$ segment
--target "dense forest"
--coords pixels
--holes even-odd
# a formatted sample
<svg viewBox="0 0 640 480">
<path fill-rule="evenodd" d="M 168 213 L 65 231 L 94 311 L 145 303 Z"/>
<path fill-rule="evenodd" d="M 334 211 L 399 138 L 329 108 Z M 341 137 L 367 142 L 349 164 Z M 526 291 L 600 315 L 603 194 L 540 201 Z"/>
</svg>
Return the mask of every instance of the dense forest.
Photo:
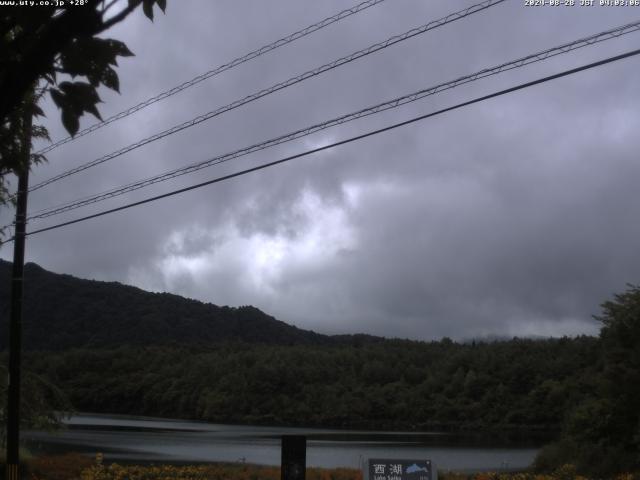
<svg viewBox="0 0 640 480">
<path fill-rule="evenodd" d="M 220 422 L 407 429 L 437 428 L 441 429 L 512 428 L 557 429 L 567 412 L 580 403 L 585 393 L 592 392 L 599 363 L 598 344 L 592 337 L 541 341 L 517 340 L 492 344 L 461 345 L 446 341 L 426 344 L 395 340 L 359 346 L 273 346 L 242 344 L 226 344 L 204 349 L 200 347 L 125 347 L 107 350 L 77 350 L 30 355 L 25 362 L 36 372 L 55 382 L 68 394 L 75 408 L 84 411 L 137 414 L 208 420 Z"/>
<path fill-rule="evenodd" d="M 26 268 L 27 283 L 25 321 L 26 351 L 23 363 L 26 370 L 24 400 L 33 420 L 49 405 L 52 409 L 147 415 L 230 423 L 415 430 L 520 431 L 553 432 L 558 440 L 544 449 L 536 462 L 542 470 L 566 463 L 576 463 L 580 471 L 602 475 L 615 471 L 640 469 L 640 291 L 636 286 L 603 304 L 601 336 L 590 337 L 457 343 L 447 339 L 430 342 L 385 339 L 366 335 L 329 336 L 302 330 L 279 321 L 253 307 L 220 307 L 166 294 L 154 294 L 120 284 L 90 281 L 51 273 L 31 263 Z M 7 282 L 1 282 L 0 301 L 7 306 Z M 0 262 L 0 274 L 8 279 L 8 262 Z M 0 374 L 0 390 L 6 388 L 6 376 Z M 6 361 L 6 353 L 0 353 L 0 371 Z M 7 333 L 3 330 L 0 344 L 4 348 Z"/>
</svg>

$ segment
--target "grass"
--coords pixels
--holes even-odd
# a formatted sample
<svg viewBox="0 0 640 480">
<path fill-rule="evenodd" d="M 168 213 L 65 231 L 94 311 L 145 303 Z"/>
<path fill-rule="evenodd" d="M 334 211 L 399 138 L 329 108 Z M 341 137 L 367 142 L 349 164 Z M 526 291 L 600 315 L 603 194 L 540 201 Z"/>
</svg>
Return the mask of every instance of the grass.
<svg viewBox="0 0 640 480">
<path fill-rule="evenodd" d="M 195 465 L 171 465 L 167 464 L 135 465 L 103 464 L 101 454 L 94 459 L 77 453 L 69 453 L 64 455 L 29 457 L 25 461 L 23 478 L 30 480 L 280 480 L 280 467 L 228 463 Z M 475 473 L 461 473 L 441 472 L 437 480 L 591 480 L 576 474 L 575 467 L 566 464 L 550 474 L 536 474 L 529 472 L 497 473 L 493 472 Z M 308 468 L 306 472 L 306 480 L 363 480 L 361 470 L 345 468 L 326 469 L 322 468 Z M 617 476 L 613 480 L 640 480 L 640 474 L 626 474 Z"/>
</svg>

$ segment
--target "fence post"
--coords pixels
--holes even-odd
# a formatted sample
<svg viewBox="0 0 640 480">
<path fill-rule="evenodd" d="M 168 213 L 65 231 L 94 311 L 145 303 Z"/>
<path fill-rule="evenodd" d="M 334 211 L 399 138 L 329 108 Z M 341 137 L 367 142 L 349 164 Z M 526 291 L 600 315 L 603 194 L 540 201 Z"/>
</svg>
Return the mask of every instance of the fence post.
<svg viewBox="0 0 640 480">
<path fill-rule="evenodd" d="M 281 480 L 304 480 L 306 472 L 306 437 L 298 435 L 283 435 L 281 446 Z"/>
</svg>

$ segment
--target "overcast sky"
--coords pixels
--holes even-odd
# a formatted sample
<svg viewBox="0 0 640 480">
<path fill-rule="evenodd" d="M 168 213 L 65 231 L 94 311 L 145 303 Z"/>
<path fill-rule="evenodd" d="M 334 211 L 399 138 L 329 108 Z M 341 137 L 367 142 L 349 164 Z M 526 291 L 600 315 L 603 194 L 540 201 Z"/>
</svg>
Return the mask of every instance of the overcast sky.
<svg viewBox="0 0 640 480">
<path fill-rule="evenodd" d="M 344 146 L 175 197 L 28 238 L 26 259 L 58 273 L 135 285 L 148 290 L 166 291 L 220 305 L 254 305 L 290 324 L 324 333 L 365 333 L 416 339 L 598 333 L 599 304 L 640 279 L 640 205 L 637 188 L 640 177 L 640 58 L 636 57 L 471 106 Z M 33 193 L 29 199 L 31 212 L 208 158 L 516 58 L 640 19 L 640 7 L 526 6 L 524 0 L 509 1 L 411 39 L 237 109 Z M 137 56 L 120 60 L 121 95 L 104 89 L 100 109 L 104 118 L 356 3 L 345 0 L 257 0 L 249 1 L 169 0 L 166 15 L 158 14 L 152 24 L 139 11 L 105 36 L 123 40 Z M 462 0 L 389 0 L 196 86 L 47 154 L 49 163 L 32 171 L 32 184 L 303 72 L 477 2 Z M 363 119 L 93 206 L 29 224 L 35 229 L 157 194 L 343 139 L 539 77 L 638 48 L 640 33 L 632 34 L 451 90 L 385 113 Z M 65 136 L 56 110 L 48 104 L 46 124 L 55 140 Z M 13 248 L 4 245 L 0 257 L 10 260 Z M 0 212 L 3 225 L 11 220 L 10 210 Z M 94 118 L 84 118 L 82 126 L 94 124 Z"/>
</svg>

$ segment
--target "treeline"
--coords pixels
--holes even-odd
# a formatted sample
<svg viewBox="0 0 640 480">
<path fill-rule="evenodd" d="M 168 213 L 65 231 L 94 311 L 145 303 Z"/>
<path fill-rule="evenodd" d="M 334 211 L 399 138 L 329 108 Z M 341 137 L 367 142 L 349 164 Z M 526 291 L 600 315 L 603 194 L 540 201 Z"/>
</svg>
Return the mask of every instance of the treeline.
<svg viewBox="0 0 640 480">
<path fill-rule="evenodd" d="M 595 390 L 600 366 L 599 341 L 591 336 L 572 339 L 514 340 L 506 342 L 459 344 L 447 340 L 429 343 L 393 341 L 355 346 L 271 346 L 236 343 L 209 347 L 124 347 L 106 350 L 79 349 L 62 352 L 32 353 L 25 358 L 25 363 L 68 395 L 75 408 L 80 411 L 134 414 L 237 423 L 405 429 L 558 429 L 567 413 L 582 401 L 585 395 Z"/>
</svg>

